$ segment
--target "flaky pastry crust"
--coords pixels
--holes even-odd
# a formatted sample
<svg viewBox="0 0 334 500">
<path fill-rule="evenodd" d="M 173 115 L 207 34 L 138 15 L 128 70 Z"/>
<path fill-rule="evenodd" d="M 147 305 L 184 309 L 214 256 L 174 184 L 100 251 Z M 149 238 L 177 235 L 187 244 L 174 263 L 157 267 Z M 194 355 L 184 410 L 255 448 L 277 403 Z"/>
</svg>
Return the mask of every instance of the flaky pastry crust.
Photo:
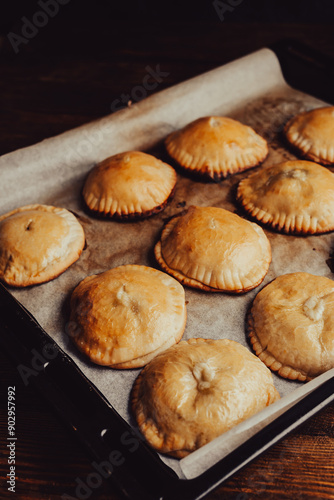
<svg viewBox="0 0 334 500">
<path fill-rule="evenodd" d="M 222 291 L 234 293 L 243 293 L 259 285 L 267 273 L 271 260 L 271 250 L 269 241 L 264 232 L 257 224 L 252 223 L 225 209 L 213 207 L 203 207 L 191 206 L 185 214 L 173 218 L 167 223 L 162 232 L 161 237 L 155 247 L 155 256 L 161 268 L 185 285 L 207 291 Z"/>
<path fill-rule="evenodd" d="M 25 287 L 42 283 L 52 280 L 62 273 L 80 257 L 85 244 L 85 237 L 83 228 L 74 215 L 66 209 L 45 205 L 35 204 L 21 207 L 0 216 L 0 279 L 9 285 L 16 287 Z"/>
<path fill-rule="evenodd" d="M 325 277 L 300 272 L 280 276 L 262 289 L 255 298 L 248 314 L 248 326 L 250 339 L 255 352 L 266 365 L 284 378 L 303 381 L 309 380 L 334 367 L 334 282 Z"/>
<path fill-rule="evenodd" d="M 183 341 L 159 355 L 144 368 L 136 380 L 132 392 L 132 409 L 140 430 L 150 445 L 160 452 L 181 458 L 202 446 L 280 398 L 273 384 L 272 375 L 266 366 L 245 347 L 234 341 L 226 339 L 212 340 L 198 338 Z"/>
<path fill-rule="evenodd" d="M 172 158 L 177 161 L 180 166 L 189 171 L 194 172 L 210 179 L 217 181 L 228 176 L 258 165 L 263 162 L 268 153 L 267 142 L 250 127 L 230 118 L 217 116 L 210 116 L 197 119 L 180 130 L 173 132 L 166 138 L 165 143 L 167 151 Z"/>
<path fill-rule="evenodd" d="M 252 173 L 246 178 L 240 181 L 237 191 L 237 199 L 251 216 L 281 232 L 297 234 L 311 234 L 322 233 L 334 230 L 334 174 L 327 169 L 313 162 L 297 160 L 284 162 Z"/>
<path fill-rule="evenodd" d="M 71 296 L 71 314 L 67 330 L 77 347 L 95 363 L 119 369 L 142 367 L 157 354 L 180 340 L 183 334 L 186 322 L 186 310 L 184 289 L 176 280 L 164 273 L 155 269 L 138 265 L 126 265 L 114 268 L 97 275 L 88 276 L 76 287 Z"/>
<path fill-rule="evenodd" d="M 142 218 L 153 215 L 164 209 L 174 190 L 177 178 L 175 170 L 169 165 L 151 155 L 137 151 L 129 151 L 109 157 L 95 166 L 88 175 L 83 190 L 83 198 L 89 209 L 97 214 L 122 220 Z"/>
<path fill-rule="evenodd" d="M 289 120 L 284 129 L 284 133 L 287 140 L 298 152 L 302 157 L 321 164 L 327 166 L 334 164 L 334 106 L 326 106 L 301 113 Z"/>
</svg>

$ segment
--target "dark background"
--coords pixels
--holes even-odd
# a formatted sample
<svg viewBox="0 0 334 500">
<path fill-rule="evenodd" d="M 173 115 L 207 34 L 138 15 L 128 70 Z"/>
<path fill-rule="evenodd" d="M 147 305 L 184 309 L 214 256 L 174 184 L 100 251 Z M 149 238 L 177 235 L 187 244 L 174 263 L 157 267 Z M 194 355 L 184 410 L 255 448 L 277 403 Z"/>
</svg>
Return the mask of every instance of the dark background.
<svg viewBox="0 0 334 500">
<path fill-rule="evenodd" d="M 124 93 L 129 93 L 133 87 L 141 83 L 148 65 L 154 68 L 158 64 L 168 75 L 155 91 L 162 89 L 261 48 L 283 40 L 296 39 L 330 57 L 334 57 L 334 38 L 333 33 L 334 3 L 330 0 L 242 0 L 176 1 L 162 2 L 151 0 L 98 1 L 63 0 L 56 15 L 46 16 L 46 25 L 37 28 L 28 23 L 43 23 L 43 18 L 36 14 L 42 11 L 41 4 L 52 6 L 57 0 L 14 0 L 0 2 L 0 155 L 71 128 L 111 112 L 111 103 Z M 314 94 L 319 93 L 320 76 L 302 74 L 295 84 Z M 332 97 L 332 84 L 327 82 L 319 96 L 330 101 Z M 230 4 L 229 10 L 224 11 L 223 5 Z M 42 119 L 45 126 L 41 129 L 38 124 Z M 332 59 L 328 67 L 334 67 Z"/>
<path fill-rule="evenodd" d="M 1 0 L 0 5 L 0 155 L 34 143 L 110 113 L 113 102 L 143 82 L 147 66 L 160 68 L 166 75 L 151 93 L 159 91 L 256 50 L 281 43 L 290 46 L 289 40 L 306 45 L 303 58 L 296 53 L 282 59 L 284 74 L 294 86 L 334 103 L 334 24 L 334 2 L 330 0 L 271 1 L 267 0 L 225 0 L 233 8 L 223 13 L 223 2 L 206 1 L 196 2 L 176 0 L 166 2 L 138 0 L 126 0 L 119 2 L 71 0 L 60 6 L 56 15 L 48 17 L 45 26 L 35 28 L 24 27 L 34 20 L 44 21 L 35 14 L 41 11 L 41 3 L 51 5 L 56 0 Z M 89 459 L 75 440 L 31 386 L 25 387 L 7 354 L 0 350 L 0 439 L 7 433 L 6 391 L 8 386 L 15 385 L 17 397 L 17 498 L 36 500 L 57 499 L 65 492 L 73 494 L 75 477 L 85 478 L 92 471 Z M 209 499 L 253 500 L 259 498 L 278 500 L 296 498 L 308 500 L 333 498 L 334 443 L 333 404 L 226 483 Z M 14 498 L 13 493 L 6 494 L 4 483 L 8 467 L 5 456 L 0 458 L 0 498 Z M 105 485 L 90 498 L 119 499 Z M 13 50 L 13 36 L 25 38 Z M 26 29 L 29 37 L 23 37 Z"/>
<path fill-rule="evenodd" d="M 216 11 L 212 2 L 204 0 L 198 1 L 182 0 L 159 1 L 153 0 L 133 0 L 117 1 L 93 0 L 89 1 L 81 0 L 70 0 L 65 4 L 67 11 L 67 16 L 82 26 L 96 20 L 112 24 L 116 19 L 134 19 L 138 21 L 148 19 L 162 22 L 171 21 L 216 21 Z M 226 22 L 255 22 L 259 21 L 266 22 L 330 22 L 329 16 L 333 14 L 333 2 L 329 0 L 248 0 L 239 1 L 235 0 L 230 2 L 230 6 L 234 7 L 233 20 L 228 18 Z M 22 15 L 31 16 L 37 10 L 37 0 L 14 0 L 10 2 L 2 2 L 1 11 L 1 30 L 7 33 Z M 223 3 L 229 4 L 228 0 L 218 3 L 223 11 Z"/>
</svg>

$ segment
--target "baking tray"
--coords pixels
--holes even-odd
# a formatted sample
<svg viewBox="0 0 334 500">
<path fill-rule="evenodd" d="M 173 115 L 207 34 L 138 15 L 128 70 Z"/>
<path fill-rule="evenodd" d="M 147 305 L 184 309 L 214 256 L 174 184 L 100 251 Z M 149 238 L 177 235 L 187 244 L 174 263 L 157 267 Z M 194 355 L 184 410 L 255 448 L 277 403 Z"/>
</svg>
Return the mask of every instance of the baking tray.
<svg viewBox="0 0 334 500">
<path fill-rule="evenodd" d="M 219 184 L 205 184 L 180 176 L 174 200 L 163 213 L 144 222 L 125 224 L 96 221 L 88 216 L 81 205 L 79 193 L 85 176 L 93 164 L 111 154 L 127 149 L 142 149 L 163 157 L 162 141 L 167 133 L 200 116 L 217 113 L 233 116 L 251 125 L 268 140 L 270 147 L 268 162 L 294 157 L 282 144 L 280 134 L 283 125 L 290 116 L 302 110 L 322 105 L 323 101 L 293 89 L 285 83 L 277 58 L 271 50 L 265 49 L 251 55 L 159 93 L 127 109 L 88 125 L 2 157 L 0 163 L 2 182 L 0 186 L 1 212 L 17 207 L 15 193 L 21 183 L 20 204 L 42 202 L 66 207 L 76 212 L 85 229 L 88 246 L 80 260 L 57 280 L 28 290 L 8 291 L 1 285 L 1 342 L 14 357 L 17 365 L 32 366 L 34 353 L 43 353 L 44 361 L 29 379 L 48 398 L 59 414 L 73 429 L 98 463 L 109 461 L 112 452 L 118 451 L 124 459 L 111 466 L 107 476 L 127 498 L 201 498 L 250 460 L 333 399 L 333 374 L 329 372 L 306 384 L 276 380 L 285 395 L 281 400 L 180 462 L 166 460 L 145 445 L 128 416 L 128 392 L 136 373 L 106 375 L 106 369 L 92 366 L 76 352 L 66 335 L 66 322 L 69 293 L 84 276 L 118 264 L 135 263 L 154 265 L 151 249 L 166 219 L 176 213 L 186 203 L 211 204 L 237 210 L 233 196 L 236 183 L 242 176 L 234 176 Z M 304 238 L 270 234 L 274 263 L 265 282 L 282 273 L 282 263 L 288 254 L 285 272 L 301 270 L 332 276 L 328 264 L 332 235 Z M 190 304 L 187 315 L 192 318 L 188 327 L 188 336 L 201 336 L 210 324 L 212 336 L 233 336 L 238 331 L 247 346 L 244 334 L 244 311 L 257 290 L 243 298 L 225 297 L 225 309 L 234 313 L 224 317 L 228 332 L 221 333 L 221 317 L 214 321 L 210 316 L 218 299 L 209 294 L 186 290 Z M 112 231 L 112 250 L 108 259 L 98 251 L 101 239 L 105 240 Z M 200 331 L 198 325 L 204 307 L 208 313 Z M 142 237 L 143 242 L 133 247 L 133 236 Z M 55 325 L 61 325 L 60 332 L 55 331 Z"/>
</svg>

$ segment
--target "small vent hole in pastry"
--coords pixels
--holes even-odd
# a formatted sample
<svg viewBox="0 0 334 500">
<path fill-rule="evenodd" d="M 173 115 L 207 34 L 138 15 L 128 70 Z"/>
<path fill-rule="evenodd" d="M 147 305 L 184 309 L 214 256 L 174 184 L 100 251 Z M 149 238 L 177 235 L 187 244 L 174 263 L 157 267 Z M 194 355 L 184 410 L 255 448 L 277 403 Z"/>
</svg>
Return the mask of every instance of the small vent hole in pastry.
<svg viewBox="0 0 334 500">
<path fill-rule="evenodd" d="M 210 121 L 210 126 L 213 127 L 219 127 L 221 125 L 221 121 L 219 119 L 215 118 L 211 118 Z"/>
<path fill-rule="evenodd" d="M 325 308 L 323 299 L 322 298 L 314 297 L 309 297 L 311 298 L 307 299 L 303 306 L 303 311 L 306 316 L 310 319 L 314 321 L 321 319 L 323 313 Z"/>
<path fill-rule="evenodd" d="M 31 227 L 33 222 L 31 219 L 26 226 L 26 231 L 28 231 L 32 229 L 32 227 Z"/>
<path fill-rule="evenodd" d="M 196 363 L 193 369 L 193 375 L 197 382 L 198 390 L 204 390 L 210 388 L 212 380 L 213 380 L 215 372 L 214 371 L 207 363 L 201 362 L 200 363 Z"/>
</svg>

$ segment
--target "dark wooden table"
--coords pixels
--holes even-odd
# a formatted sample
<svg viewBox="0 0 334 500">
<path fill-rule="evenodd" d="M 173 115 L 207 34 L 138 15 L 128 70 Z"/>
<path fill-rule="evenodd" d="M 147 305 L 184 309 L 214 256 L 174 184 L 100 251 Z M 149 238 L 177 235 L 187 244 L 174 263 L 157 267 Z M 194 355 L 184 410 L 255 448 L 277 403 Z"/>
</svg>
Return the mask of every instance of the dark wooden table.
<svg viewBox="0 0 334 500">
<path fill-rule="evenodd" d="M 59 6 L 59 11 L 25 41 L 7 36 L 10 31 L 23 37 L 23 16 L 31 20 L 39 7 L 29 5 L 31 10 L 12 11 L 2 26 L 3 35 L 0 41 L 0 155 L 111 113 L 129 94 L 134 101 L 144 96 L 132 90 L 142 83 L 148 67 L 160 69 L 163 74 L 157 88 L 147 91 L 148 95 L 260 48 L 289 37 L 305 42 L 330 57 L 334 56 L 333 26 L 317 19 L 302 21 L 297 16 L 274 23 L 261 19 L 260 12 L 254 13 L 250 23 L 242 15 L 243 4 L 228 11 L 224 20 L 220 19 L 212 4 L 204 10 L 203 18 L 183 8 L 180 18 L 176 17 L 177 7 L 172 1 L 174 15 L 149 16 L 149 2 L 128 3 L 133 10 L 128 17 L 120 6 L 113 11 L 97 11 L 103 4 L 97 3 L 92 13 L 74 0 Z M 75 488 L 79 480 L 84 481 L 92 471 L 89 459 L 79 444 L 30 385 L 24 386 L 15 366 L 11 363 L 6 353 L 0 352 L 1 393 L 0 398 L 0 430 L 1 446 L 0 469 L 0 498 L 14 498 L 34 500 L 59 499 L 65 494 L 75 498 Z M 334 499 L 334 406 L 330 405 L 233 477 L 207 498 L 212 499 Z M 16 386 L 16 427 L 17 431 L 16 460 L 16 494 L 7 491 L 8 457 L 5 439 L 7 435 L 7 386 Z M 82 498 L 119 499 L 119 495 L 104 483 Z M 304 84 L 306 89 L 317 93 L 319 86 L 313 86 L 317 74 Z M 330 100 L 331 88 L 320 83 L 320 94 Z"/>
</svg>

